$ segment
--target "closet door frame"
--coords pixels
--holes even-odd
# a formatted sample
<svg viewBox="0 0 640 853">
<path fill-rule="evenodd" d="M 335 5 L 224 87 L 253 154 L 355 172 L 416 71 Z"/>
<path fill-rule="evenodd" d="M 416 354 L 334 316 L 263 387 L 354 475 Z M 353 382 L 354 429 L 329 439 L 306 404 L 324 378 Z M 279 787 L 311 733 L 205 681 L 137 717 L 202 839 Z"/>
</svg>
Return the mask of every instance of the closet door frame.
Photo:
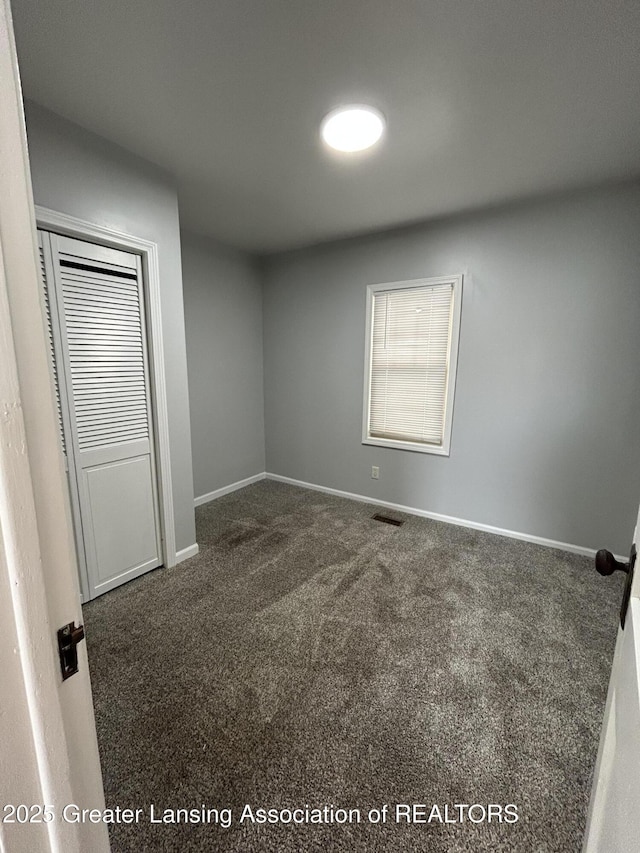
<svg viewBox="0 0 640 853">
<path fill-rule="evenodd" d="M 173 567 L 176 563 L 176 546 L 170 458 L 169 435 L 160 294 L 160 287 L 157 244 L 125 233 L 106 228 L 36 205 L 35 208 L 37 227 L 70 237 L 102 245 L 138 255 L 141 259 L 148 353 L 152 413 L 160 522 L 161 548 L 164 567 Z"/>
</svg>

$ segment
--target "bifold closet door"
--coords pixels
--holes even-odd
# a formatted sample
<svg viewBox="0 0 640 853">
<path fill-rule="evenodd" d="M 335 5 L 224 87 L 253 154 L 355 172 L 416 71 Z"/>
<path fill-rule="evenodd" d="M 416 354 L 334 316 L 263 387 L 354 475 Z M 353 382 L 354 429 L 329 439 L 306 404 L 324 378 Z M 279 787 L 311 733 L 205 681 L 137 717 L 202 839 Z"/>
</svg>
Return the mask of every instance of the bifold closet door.
<svg viewBox="0 0 640 853">
<path fill-rule="evenodd" d="M 138 256 L 54 234 L 42 234 L 45 246 L 44 257 L 50 311 L 57 310 L 58 342 L 54 331 L 54 349 L 67 457 L 70 486 L 77 489 L 79 553 L 83 548 L 89 594 L 91 598 L 162 564 L 157 492 L 141 265 Z"/>
</svg>

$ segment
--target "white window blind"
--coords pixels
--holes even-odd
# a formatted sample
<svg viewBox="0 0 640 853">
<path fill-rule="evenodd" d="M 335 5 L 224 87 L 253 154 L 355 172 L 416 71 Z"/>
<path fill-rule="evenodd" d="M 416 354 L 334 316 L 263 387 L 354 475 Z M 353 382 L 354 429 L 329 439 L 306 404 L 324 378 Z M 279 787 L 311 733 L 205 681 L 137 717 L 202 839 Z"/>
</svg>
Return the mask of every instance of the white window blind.
<svg viewBox="0 0 640 853">
<path fill-rule="evenodd" d="M 405 446 L 437 452 L 447 452 L 451 410 L 450 402 L 453 346 L 459 320 L 459 276 L 452 279 L 376 286 L 370 288 L 370 336 L 368 358 L 368 409 L 366 417 L 364 442 Z"/>
</svg>

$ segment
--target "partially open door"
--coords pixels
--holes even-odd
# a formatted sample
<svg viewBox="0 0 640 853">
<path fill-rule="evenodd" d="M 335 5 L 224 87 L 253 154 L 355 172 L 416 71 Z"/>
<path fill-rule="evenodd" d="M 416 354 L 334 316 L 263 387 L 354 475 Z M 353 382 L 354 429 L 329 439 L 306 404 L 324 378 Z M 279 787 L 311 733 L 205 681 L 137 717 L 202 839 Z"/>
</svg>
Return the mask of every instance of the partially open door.
<svg viewBox="0 0 640 853">
<path fill-rule="evenodd" d="M 629 600 L 622 603 L 621 624 L 619 628 L 594 779 L 583 849 L 584 853 L 626 853 L 640 849 L 640 788 L 638 781 L 640 770 L 640 563 L 633 569 L 633 549 L 629 564 Z M 634 536 L 634 545 L 637 550 L 640 527 L 640 512 Z"/>
<path fill-rule="evenodd" d="M 86 808 L 104 808 L 104 802 L 85 644 L 80 642 L 77 673 L 64 680 L 58 650 L 58 629 L 74 621 L 77 628 L 82 619 L 71 518 L 67 509 L 65 473 L 58 433 L 57 411 L 49 369 L 45 328 L 40 308 L 38 259 L 34 213 L 18 69 L 8 0 L 0 0 L 0 288 L 0 623 L 3 629 L 0 677 L 0 802 L 24 807 L 10 824 L 5 810 L 0 828 L 0 849 L 18 853 L 106 853 L 110 847 L 105 823 L 64 821 L 63 809 L 71 803 Z"/>
</svg>

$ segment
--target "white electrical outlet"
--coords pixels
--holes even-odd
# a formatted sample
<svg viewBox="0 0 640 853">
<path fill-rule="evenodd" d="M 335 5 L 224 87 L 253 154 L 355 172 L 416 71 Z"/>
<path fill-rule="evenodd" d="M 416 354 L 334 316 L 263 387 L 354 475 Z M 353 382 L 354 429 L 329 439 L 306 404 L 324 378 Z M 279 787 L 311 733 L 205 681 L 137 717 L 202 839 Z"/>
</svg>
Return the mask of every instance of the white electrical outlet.
<svg viewBox="0 0 640 853">
<path fill-rule="evenodd" d="M 371 473 L 371 477 L 374 479 L 379 479 L 379 467 L 377 466 L 372 466 Z"/>
</svg>

